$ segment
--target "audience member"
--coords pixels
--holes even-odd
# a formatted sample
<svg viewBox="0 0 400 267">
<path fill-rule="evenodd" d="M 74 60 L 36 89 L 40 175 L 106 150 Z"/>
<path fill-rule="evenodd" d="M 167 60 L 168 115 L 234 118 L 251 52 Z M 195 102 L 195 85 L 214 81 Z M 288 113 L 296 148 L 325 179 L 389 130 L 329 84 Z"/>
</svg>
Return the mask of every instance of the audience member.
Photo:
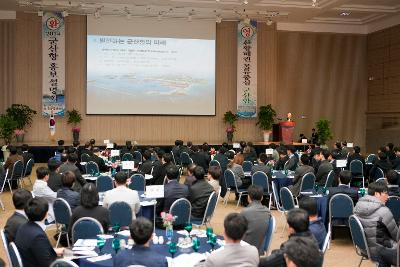
<svg viewBox="0 0 400 267">
<path fill-rule="evenodd" d="M 263 189 L 259 186 L 254 185 L 250 185 L 248 189 L 248 199 L 249 205 L 243 209 L 241 213 L 246 219 L 248 223 L 247 231 L 244 233 L 243 240 L 257 248 L 260 255 L 264 255 L 264 245 L 265 235 L 269 226 L 269 222 L 271 215 L 271 213 L 269 209 L 261 204 L 263 197 Z"/>
<path fill-rule="evenodd" d="M 214 190 L 218 196 L 220 188 L 220 183 L 219 179 L 221 175 L 221 168 L 218 166 L 210 166 L 210 168 L 208 170 L 208 174 L 207 176 L 208 182 L 214 189 Z"/>
<path fill-rule="evenodd" d="M 272 150 L 272 157 L 275 162 L 277 162 L 279 159 L 280 158 L 279 153 L 277 150 L 277 145 L 273 143 L 269 146 Z"/>
<path fill-rule="evenodd" d="M 129 227 L 130 231 L 130 235 L 134 242 L 133 248 L 129 249 L 120 250 L 117 255 L 113 257 L 113 266 L 123 267 L 134 266 L 142 266 L 163 267 L 167 267 L 168 265 L 166 258 L 157 251 L 152 249 L 150 246 L 150 241 L 153 235 L 153 226 L 152 222 L 145 218 L 140 217 L 133 221 Z"/>
<path fill-rule="evenodd" d="M 348 156 L 347 162 L 347 166 L 348 170 L 350 167 L 350 163 L 354 160 L 358 160 L 362 162 L 364 168 L 365 166 L 365 161 L 364 157 L 360 154 L 361 150 L 362 149 L 358 146 L 355 146 L 353 149 L 354 152 Z"/>
<path fill-rule="evenodd" d="M 15 163 L 20 160 L 23 164 L 23 157 L 17 153 L 17 148 L 14 146 L 9 146 L 8 148 L 10 152 L 10 154 L 3 166 L 4 172 L 4 173 L 0 179 L 0 185 L 3 185 L 5 177 L 5 175 L 7 172 L 8 170 L 8 174 L 10 177 Z M 12 188 L 16 188 L 18 187 L 17 180 L 13 180 L 12 183 Z M 14 177 L 12 178 L 16 178 L 18 177 Z"/>
<path fill-rule="evenodd" d="M 126 139 L 125 145 L 120 151 L 121 158 L 124 154 L 130 153 L 131 154 L 133 154 L 134 151 L 133 146 L 131 141 L 127 140 Z"/>
<path fill-rule="evenodd" d="M 392 165 L 393 169 L 398 170 L 400 170 L 400 147 L 395 147 L 394 150 L 396 156 L 392 162 Z"/>
<path fill-rule="evenodd" d="M 309 166 L 309 156 L 306 154 L 302 154 L 300 158 L 300 164 L 296 169 L 294 175 L 293 184 L 288 187 L 294 196 L 298 196 L 300 193 L 302 177 L 307 173 L 314 173 L 314 168 L 311 166 Z"/>
<path fill-rule="evenodd" d="M 300 200 L 299 204 L 299 208 L 306 210 L 308 214 L 309 218 L 309 229 L 317 241 L 320 249 L 322 250 L 325 238 L 326 238 L 326 231 L 325 226 L 321 217 L 318 217 L 317 208 L 317 202 L 315 198 L 310 198 L 312 197 L 305 196 Z"/>
<path fill-rule="evenodd" d="M 289 158 L 288 158 L 286 149 L 284 148 L 279 148 L 277 150 L 279 154 L 279 158 L 277 162 L 276 163 L 274 168 L 277 170 L 284 170 L 285 163 L 287 162 Z"/>
<path fill-rule="evenodd" d="M 398 179 L 399 174 L 396 171 L 392 170 L 388 170 L 386 177 L 388 184 L 388 192 L 389 196 L 396 196 L 400 197 L 400 189 L 398 184 L 399 182 L 399 177 Z"/>
<path fill-rule="evenodd" d="M 198 146 L 194 145 L 192 148 L 193 152 L 191 156 L 191 157 L 193 161 L 197 166 L 201 166 L 205 171 L 207 171 L 210 160 L 210 156 L 203 151 L 201 149 L 200 151 Z"/>
<path fill-rule="evenodd" d="M 226 216 L 224 220 L 224 235 L 225 245 L 224 247 L 212 252 L 207 258 L 205 264 L 206 267 L 222 267 L 241 266 L 254 267 L 258 266 L 259 261 L 259 257 L 257 249 L 253 246 L 246 244 L 240 244 L 241 240 L 248 228 L 248 223 L 246 219 L 243 215 L 236 213 L 231 213 Z"/>
<path fill-rule="evenodd" d="M 389 161 L 393 161 L 394 160 L 396 156 L 394 150 L 393 152 L 394 144 L 392 143 L 388 143 L 385 148 L 385 152 Z"/>
<path fill-rule="evenodd" d="M 316 159 L 320 161 L 320 162 L 317 173 L 316 174 L 316 183 L 320 186 L 325 186 L 326 180 L 329 173 L 333 168 L 332 164 L 328 161 L 329 155 L 330 157 L 330 152 L 327 150 L 322 150 L 320 154 L 319 155 L 315 155 Z"/>
<path fill-rule="evenodd" d="M 191 215 L 194 219 L 202 219 L 208 202 L 209 197 L 215 189 L 205 180 L 205 172 L 203 168 L 198 165 L 194 170 L 194 175 L 196 180 L 189 189 L 189 195 L 188 199 L 191 203 L 192 206 Z"/>
<path fill-rule="evenodd" d="M 14 213 L 8 218 L 4 228 L 4 232 L 9 242 L 14 242 L 17 231 L 21 225 L 25 224 L 28 220 L 24 210 L 29 200 L 32 199 L 32 195 L 28 190 L 20 188 L 13 192 L 12 199 L 15 209 Z"/>
<path fill-rule="evenodd" d="M 57 192 L 57 198 L 61 198 L 67 201 L 72 211 L 77 207 L 79 206 L 80 202 L 80 194 L 77 192 L 72 190 L 72 187 L 76 179 L 74 173 L 70 171 L 65 172 L 61 177 L 61 182 L 62 186 Z"/>
<path fill-rule="evenodd" d="M 196 180 L 196 179 L 193 174 L 194 170 L 197 166 L 195 163 L 192 163 L 188 165 L 187 170 L 187 174 L 184 184 L 188 186 L 188 189 Z"/>
<path fill-rule="evenodd" d="M 260 154 L 257 160 L 257 164 L 252 166 L 251 174 L 253 174 L 258 171 L 261 171 L 268 175 L 270 175 L 271 169 L 270 167 L 266 165 L 267 157 L 268 156 L 264 153 L 260 153 Z"/>
<path fill-rule="evenodd" d="M 213 160 L 215 160 L 219 162 L 221 168 L 222 174 L 227 168 L 227 166 L 229 161 L 225 154 L 227 151 L 227 149 L 223 146 L 221 146 L 218 151 L 218 153 L 214 156 Z"/>
<path fill-rule="evenodd" d="M 348 170 L 344 170 L 340 172 L 339 177 L 339 185 L 336 187 L 331 187 L 329 188 L 328 201 L 332 198 L 332 196 L 339 193 L 348 195 L 353 201 L 354 205 L 357 203 L 358 199 L 358 190 L 355 188 L 351 188 L 350 185 L 352 177 L 352 173 Z"/>
<path fill-rule="evenodd" d="M 311 138 L 312 144 L 317 144 L 319 141 L 318 134 L 315 129 L 316 128 L 312 128 L 312 136 Z"/>
<path fill-rule="evenodd" d="M 166 174 L 166 168 L 171 165 L 174 165 L 173 161 L 172 154 L 168 153 L 164 153 L 162 157 L 162 165 L 156 166 L 154 167 L 153 172 L 153 183 L 156 185 L 163 185 Z"/>
<path fill-rule="evenodd" d="M 183 141 L 181 140 L 175 140 L 175 144 L 173 148 L 172 149 L 171 153 L 174 160 L 174 164 L 180 164 L 180 156 L 183 143 Z"/>
<path fill-rule="evenodd" d="M 151 159 L 151 151 L 149 150 L 145 150 L 143 154 L 143 161 L 141 165 L 139 166 L 138 171 L 140 173 L 144 175 L 146 174 L 150 175 L 153 167 L 153 163 Z"/>
<path fill-rule="evenodd" d="M 49 179 L 47 183 L 50 188 L 55 192 L 57 192 L 62 187 L 61 180 L 61 174 L 57 171 L 59 171 L 60 164 L 61 163 L 56 160 L 52 159 L 51 158 L 48 162 L 49 175 Z"/>
<path fill-rule="evenodd" d="M 29 152 L 29 146 L 27 144 L 23 144 L 21 147 L 21 155 L 23 159 L 24 165 L 24 169 L 25 169 L 29 160 L 32 159 L 33 161 L 33 154 Z"/>
<path fill-rule="evenodd" d="M 59 173 L 64 173 L 68 171 L 70 171 L 74 172 L 76 179 L 77 182 L 74 183 L 74 190 L 79 192 L 84 184 L 86 184 L 86 181 L 82 176 L 80 171 L 76 165 L 77 161 L 78 161 L 78 157 L 76 153 L 69 153 L 67 157 L 67 162 L 64 163 L 60 166 Z"/>
<path fill-rule="evenodd" d="M 94 147 L 92 151 L 91 160 L 91 161 L 95 162 L 98 166 L 100 172 L 107 172 L 109 169 L 106 165 L 104 161 L 100 156 L 101 152 L 99 148 L 98 147 Z"/>
<path fill-rule="evenodd" d="M 55 218 L 54 216 L 53 207 L 53 203 L 57 196 L 56 192 L 54 192 L 49 186 L 48 188 L 47 182 L 49 179 L 49 172 L 47 168 L 43 167 L 37 167 L 36 172 L 37 178 L 33 186 L 33 190 L 32 191 L 34 196 L 37 197 L 41 197 L 45 199 L 48 203 L 49 206 L 48 211 L 48 215 L 47 222 L 53 222 Z"/>
<path fill-rule="evenodd" d="M 373 166 L 370 170 L 370 179 L 374 180 L 374 181 L 379 178 L 381 178 L 379 172 L 377 172 L 377 168 L 380 168 L 386 176 L 387 171 L 391 169 L 392 169 L 392 165 L 390 161 L 388 160 L 387 155 L 385 152 L 379 152 L 378 155 L 378 160 L 376 160 Z"/>
<path fill-rule="evenodd" d="M 46 227 L 44 223 L 49 208 L 47 200 L 39 196 L 29 200 L 25 208 L 25 213 L 29 220 L 30 221 L 20 226 L 15 237 L 15 243 L 21 256 L 23 267 L 45 267 L 50 266 L 51 263 L 56 260 L 57 256 L 61 256 L 63 254 L 64 248 L 53 248 L 50 243 L 45 232 Z"/>
<path fill-rule="evenodd" d="M 243 155 L 240 154 L 234 155 L 234 153 L 230 151 L 228 151 L 228 158 L 230 161 L 227 166 L 227 169 L 232 171 L 234 175 L 236 182 L 237 186 L 243 188 L 247 187 L 246 186 L 243 182 L 244 182 L 245 176 L 242 166 L 244 160 Z"/>
<path fill-rule="evenodd" d="M 299 161 L 298 157 L 295 154 L 296 149 L 295 148 L 293 145 L 289 145 L 287 148 L 287 151 L 288 159 L 284 166 L 284 170 L 288 170 L 293 171 L 297 168 L 297 165 Z"/>
<path fill-rule="evenodd" d="M 80 206 L 76 207 L 72 213 L 72 214 L 69 226 L 69 235 L 71 236 L 72 227 L 77 220 L 83 217 L 91 217 L 99 221 L 103 228 L 104 233 L 108 233 L 108 228 L 110 224 L 110 214 L 109 210 L 105 208 L 98 205 L 99 201 L 99 197 L 98 192 L 96 186 L 92 183 L 88 183 L 83 186 L 80 195 Z"/>
<path fill-rule="evenodd" d="M 374 258 L 378 258 L 379 266 L 383 267 L 395 265 L 397 256 L 396 249 L 396 245 L 398 228 L 391 212 L 385 205 L 388 198 L 388 190 L 387 185 L 382 181 L 370 183 L 368 189 L 368 194 L 360 199 L 357 203 L 354 209 L 354 213 L 360 220 L 363 226 L 367 241 L 371 256 Z"/>
<path fill-rule="evenodd" d="M 106 192 L 104 197 L 103 204 L 103 208 L 108 208 L 115 202 L 124 202 L 128 204 L 131 208 L 132 215 L 132 219 L 136 219 L 136 215 L 140 209 L 140 201 L 138 192 L 127 187 L 127 182 L 128 176 L 126 172 L 121 171 L 116 174 L 114 178 L 115 184 L 115 188 Z"/>
<path fill-rule="evenodd" d="M 316 245 L 313 241 L 307 238 L 297 237 L 293 237 L 286 242 L 283 248 L 284 255 L 286 264 L 287 267 L 318 267 L 322 266 L 321 261 L 322 263 L 323 258 Z"/>
</svg>

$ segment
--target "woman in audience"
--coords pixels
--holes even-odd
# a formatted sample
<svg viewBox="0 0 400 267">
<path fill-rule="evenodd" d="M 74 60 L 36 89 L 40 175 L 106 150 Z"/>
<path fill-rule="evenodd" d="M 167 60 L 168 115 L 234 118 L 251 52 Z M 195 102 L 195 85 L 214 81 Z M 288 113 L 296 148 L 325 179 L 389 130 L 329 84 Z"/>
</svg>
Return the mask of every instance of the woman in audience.
<svg viewBox="0 0 400 267">
<path fill-rule="evenodd" d="M 210 185 L 213 186 L 215 192 L 218 194 L 220 189 L 219 178 L 221 175 L 221 168 L 218 166 L 210 166 L 208 170 L 207 180 Z"/>
<path fill-rule="evenodd" d="M 71 190 L 72 186 L 76 180 L 75 175 L 72 171 L 68 171 L 61 176 L 61 180 L 62 188 L 57 191 L 57 198 L 62 198 L 66 200 L 70 206 L 72 212 L 76 207 L 78 207 L 80 203 L 80 195 L 78 192 Z"/>
<path fill-rule="evenodd" d="M 194 163 L 192 163 L 188 165 L 187 170 L 187 176 L 184 183 L 186 185 L 189 187 L 196 181 L 196 179 L 193 174 L 194 169 L 198 166 Z"/>
<path fill-rule="evenodd" d="M 241 154 L 234 155 L 234 153 L 230 151 L 227 152 L 228 155 L 227 156 L 229 160 L 229 162 L 227 166 L 227 169 L 231 170 L 233 173 L 235 177 L 236 182 L 238 187 L 243 187 L 243 181 L 245 177 L 244 172 L 242 166 L 244 159 L 243 155 Z"/>
<path fill-rule="evenodd" d="M 105 208 L 98 205 L 99 201 L 99 197 L 98 192 L 96 186 L 92 183 L 88 183 L 83 186 L 81 192 L 80 205 L 74 210 L 72 214 L 71 219 L 69 226 L 69 231 L 71 234 L 72 227 L 75 222 L 79 219 L 83 217 L 91 217 L 95 219 L 100 222 L 103 227 L 104 233 L 106 233 L 110 224 L 110 214 L 109 210 Z"/>
</svg>

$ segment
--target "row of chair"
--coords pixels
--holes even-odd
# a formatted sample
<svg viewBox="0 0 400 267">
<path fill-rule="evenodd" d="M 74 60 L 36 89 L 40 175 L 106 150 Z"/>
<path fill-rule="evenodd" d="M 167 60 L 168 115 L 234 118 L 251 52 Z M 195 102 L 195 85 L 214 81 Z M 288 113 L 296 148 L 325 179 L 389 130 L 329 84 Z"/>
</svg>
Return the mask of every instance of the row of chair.
<svg viewBox="0 0 400 267">
<path fill-rule="evenodd" d="M 114 188 L 113 181 L 113 180 L 110 176 L 104 175 L 102 175 L 98 177 L 96 181 L 96 185 L 98 192 L 105 192 Z M 141 174 L 135 174 L 130 177 L 130 184 L 127 186 L 131 189 L 138 191 L 145 191 L 146 183 L 145 177 Z"/>
<path fill-rule="evenodd" d="M 142 162 L 142 155 L 140 151 L 135 151 L 132 153 L 125 153 L 121 156 L 123 157 L 117 156 L 113 156 L 111 159 L 115 161 L 117 160 L 126 161 L 131 161 Z M 88 162 L 92 160 L 89 154 L 85 153 L 84 152 L 81 156 L 81 162 Z"/>
</svg>

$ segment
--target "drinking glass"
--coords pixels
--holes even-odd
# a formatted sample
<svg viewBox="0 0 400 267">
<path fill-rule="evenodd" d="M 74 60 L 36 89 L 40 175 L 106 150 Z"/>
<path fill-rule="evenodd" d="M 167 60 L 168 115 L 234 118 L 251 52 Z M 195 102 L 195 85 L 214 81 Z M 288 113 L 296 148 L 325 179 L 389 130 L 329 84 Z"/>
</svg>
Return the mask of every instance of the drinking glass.
<svg viewBox="0 0 400 267">
<path fill-rule="evenodd" d="M 170 242 L 168 246 L 169 248 L 169 254 L 170 252 L 173 259 L 174 257 L 174 256 L 177 251 L 177 244 L 175 242 L 171 242 L 171 244 Z"/>
<path fill-rule="evenodd" d="M 189 238 L 190 236 L 190 232 L 191 234 L 192 228 L 193 228 L 192 223 L 189 222 L 189 224 L 188 222 L 184 229 L 188 232 Z"/>
<path fill-rule="evenodd" d="M 104 246 L 105 246 L 106 241 L 103 237 L 99 237 L 98 235 L 97 240 L 97 246 L 99 249 L 99 254 L 102 254 L 102 251 L 101 251 Z"/>
</svg>

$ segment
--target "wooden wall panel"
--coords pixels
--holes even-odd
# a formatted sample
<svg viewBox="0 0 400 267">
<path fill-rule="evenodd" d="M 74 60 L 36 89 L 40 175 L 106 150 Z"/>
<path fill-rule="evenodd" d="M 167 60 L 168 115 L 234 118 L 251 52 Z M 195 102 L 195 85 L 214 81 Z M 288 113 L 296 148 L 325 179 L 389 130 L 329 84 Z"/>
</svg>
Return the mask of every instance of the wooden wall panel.
<svg viewBox="0 0 400 267">
<path fill-rule="evenodd" d="M 15 73 L 14 69 L 15 59 L 15 41 L 16 29 L 15 31 L 16 24 L 15 20 L 0 20 L 0 85 L 0 113 L 3 113 L 8 106 L 14 101 L 15 81 Z"/>
</svg>

